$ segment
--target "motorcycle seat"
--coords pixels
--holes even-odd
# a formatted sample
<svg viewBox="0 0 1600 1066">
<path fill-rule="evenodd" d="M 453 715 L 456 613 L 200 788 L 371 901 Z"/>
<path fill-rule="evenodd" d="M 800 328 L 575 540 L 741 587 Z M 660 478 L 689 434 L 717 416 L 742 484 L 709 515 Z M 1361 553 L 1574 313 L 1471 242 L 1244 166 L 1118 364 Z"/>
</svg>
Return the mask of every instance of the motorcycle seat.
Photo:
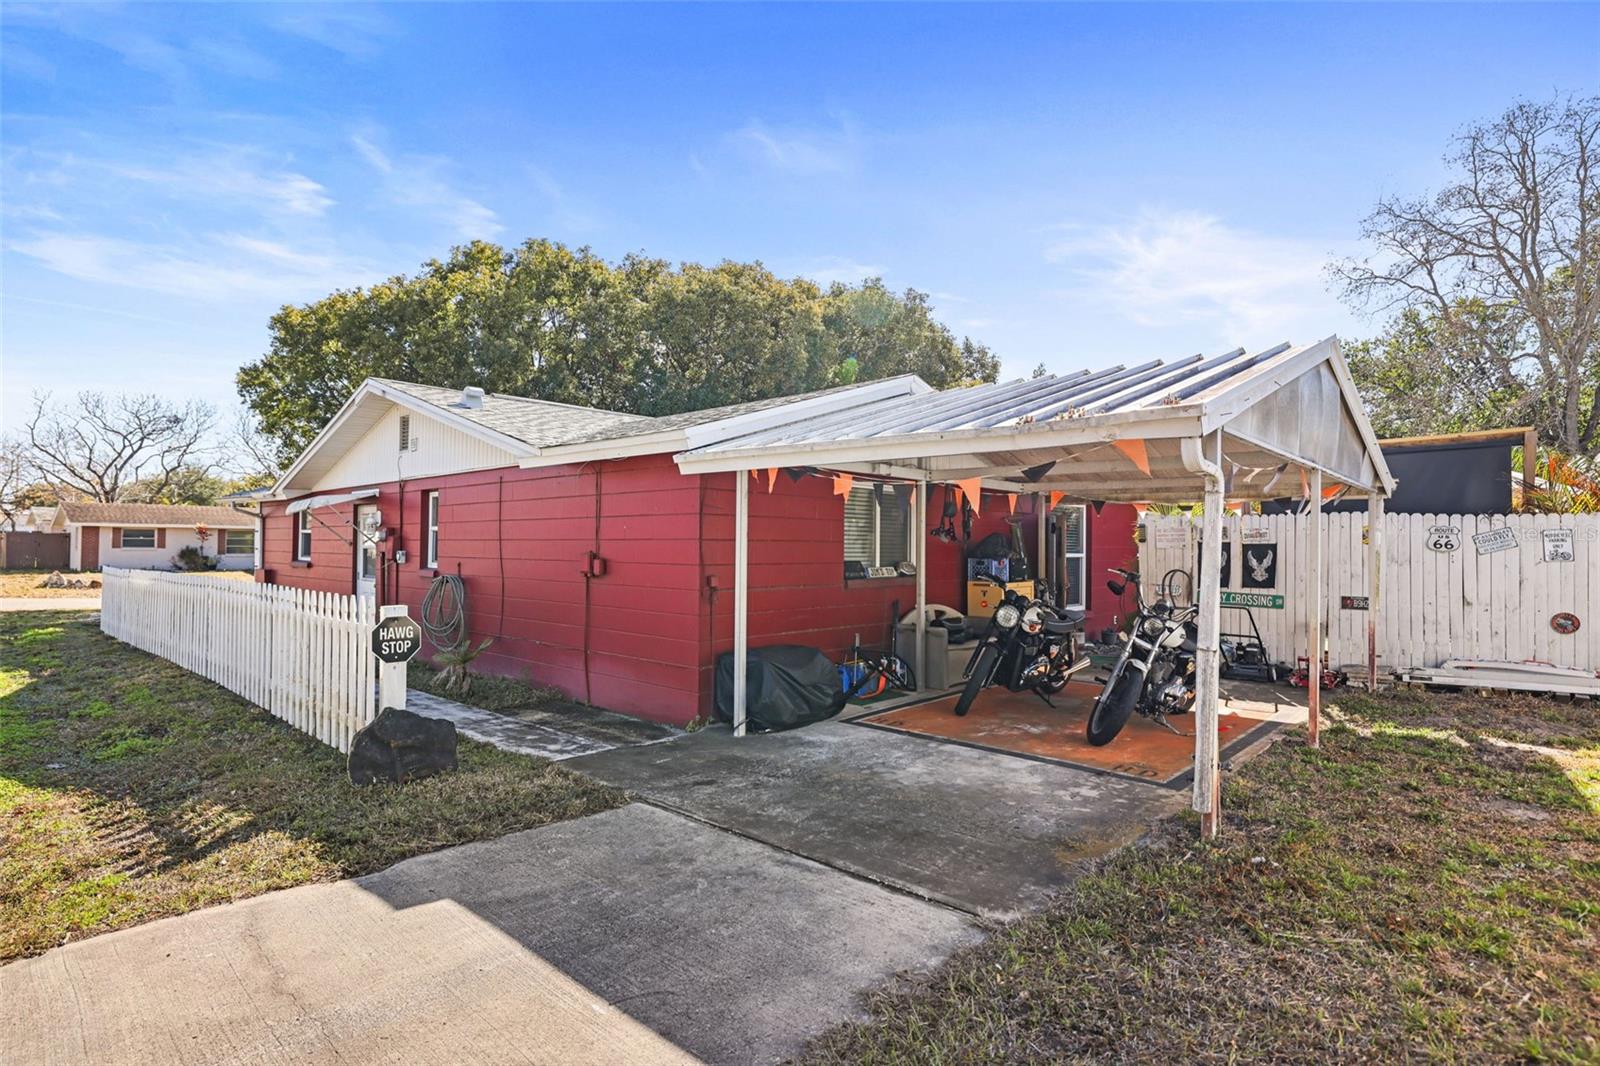
<svg viewBox="0 0 1600 1066">
<path fill-rule="evenodd" d="M 1044 627 L 1045 632 L 1058 635 L 1064 635 L 1075 631 L 1083 626 L 1086 616 L 1086 611 L 1080 610 L 1060 610 L 1055 618 L 1046 618 Z"/>
</svg>

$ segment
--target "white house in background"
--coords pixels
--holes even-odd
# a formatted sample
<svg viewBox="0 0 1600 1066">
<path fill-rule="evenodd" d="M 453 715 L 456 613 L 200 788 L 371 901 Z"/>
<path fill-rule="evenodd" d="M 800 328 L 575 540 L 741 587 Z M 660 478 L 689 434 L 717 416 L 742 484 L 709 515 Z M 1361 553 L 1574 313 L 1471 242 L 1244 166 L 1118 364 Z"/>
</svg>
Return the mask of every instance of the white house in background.
<svg viewBox="0 0 1600 1066">
<path fill-rule="evenodd" d="M 177 569 L 174 556 L 187 545 L 200 548 L 205 555 L 216 559 L 219 569 L 250 570 L 254 564 L 256 544 L 256 518 L 227 506 L 174 506 L 153 504 L 66 502 L 59 505 L 51 530 L 70 534 L 69 566 L 75 570 L 93 570 L 107 565 L 135 569 Z"/>
<path fill-rule="evenodd" d="M 50 532 L 57 508 L 53 506 L 40 505 L 23 509 L 11 518 L 0 518 L 0 532 Z"/>
</svg>

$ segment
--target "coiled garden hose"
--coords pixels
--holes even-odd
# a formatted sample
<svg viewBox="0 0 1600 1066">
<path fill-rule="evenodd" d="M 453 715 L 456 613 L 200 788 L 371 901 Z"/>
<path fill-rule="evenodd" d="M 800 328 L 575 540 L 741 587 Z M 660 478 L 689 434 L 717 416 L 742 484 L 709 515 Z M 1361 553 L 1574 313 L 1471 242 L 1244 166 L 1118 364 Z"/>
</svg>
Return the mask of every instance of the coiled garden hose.
<svg viewBox="0 0 1600 1066">
<path fill-rule="evenodd" d="M 427 637 L 440 652 L 449 652 L 463 645 L 467 638 L 464 583 L 459 576 L 452 574 L 440 574 L 433 579 L 422 601 L 420 624 Z"/>
</svg>

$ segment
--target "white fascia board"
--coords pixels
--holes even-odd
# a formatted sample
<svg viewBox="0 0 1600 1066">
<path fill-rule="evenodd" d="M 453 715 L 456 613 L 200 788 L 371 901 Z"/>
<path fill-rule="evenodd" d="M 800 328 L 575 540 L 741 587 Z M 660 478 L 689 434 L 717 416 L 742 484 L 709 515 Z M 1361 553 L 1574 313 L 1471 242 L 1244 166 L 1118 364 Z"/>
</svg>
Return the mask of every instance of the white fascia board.
<svg viewBox="0 0 1600 1066">
<path fill-rule="evenodd" d="M 969 429 L 878 438 L 792 444 L 739 450 L 723 449 L 679 452 L 674 458 L 683 473 L 705 473 L 779 466 L 829 466 L 833 464 L 905 460 L 944 455 L 1005 451 L 1015 448 L 1042 449 L 1129 439 L 1198 436 L 1200 410 L 1197 405 L 1174 405 L 1127 412 L 1117 412 L 1051 422 L 978 430 Z"/>
<path fill-rule="evenodd" d="M 534 451 L 527 443 L 490 429 L 470 419 L 391 387 L 369 377 L 355 390 L 347 401 L 273 486 L 271 498 L 280 499 L 298 494 L 289 487 L 310 460 L 339 428 L 352 417 L 362 401 L 369 397 L 377 397 L 421 415 L 434 418 L 451 427 L 519 457 Z"/>
</svg>

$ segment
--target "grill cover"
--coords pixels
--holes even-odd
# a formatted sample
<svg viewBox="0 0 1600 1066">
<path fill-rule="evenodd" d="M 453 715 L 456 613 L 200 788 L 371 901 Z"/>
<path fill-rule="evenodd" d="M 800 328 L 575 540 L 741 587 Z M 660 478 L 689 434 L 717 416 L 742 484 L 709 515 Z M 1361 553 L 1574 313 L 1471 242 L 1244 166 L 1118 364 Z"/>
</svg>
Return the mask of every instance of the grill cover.
<svg viewBox="0 0 1600 1066">
<path fill-rule="evenodd" d="M 777 645 L 749 649 L 747 660 L 747 729 L 756 732 L 778 731 L 796 728 L 833 717 L 844 705 L 838 667 L 816 648 L 797 645 Z M 715 714 L 719 721 L 732 723 L 734 661 L 732 652 L 718 656 L 715 677 Z"/>
</svg>

